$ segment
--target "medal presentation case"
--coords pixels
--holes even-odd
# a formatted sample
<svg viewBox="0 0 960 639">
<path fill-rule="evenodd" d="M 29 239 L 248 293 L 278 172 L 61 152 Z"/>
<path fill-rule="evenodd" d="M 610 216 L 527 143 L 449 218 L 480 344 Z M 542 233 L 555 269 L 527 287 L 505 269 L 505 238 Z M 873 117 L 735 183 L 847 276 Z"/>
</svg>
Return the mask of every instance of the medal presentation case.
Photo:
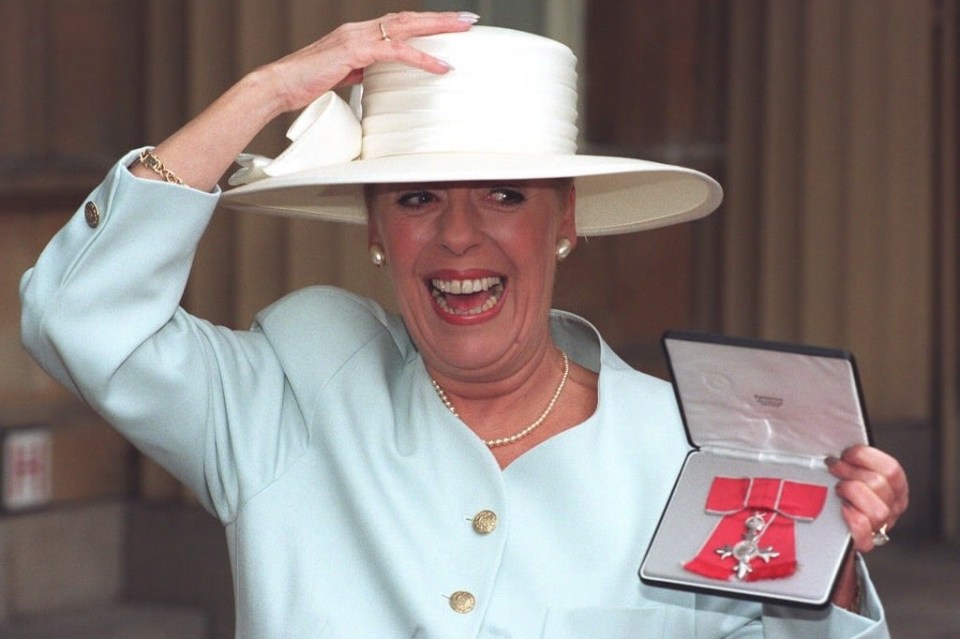
<svg viewBox="0 0 960 639">
<path fill-rule="evenodd" d="M 640 569 L 640 577 L 649 584 L 699 590 L 717 594 L 816 607 L 827 604 L 852 541 L 841 513 L 841 501 L 834 490 L 837 480 L 826 470 L 825 457 L 839 456 L 846 447 L 871 442 L 854 356 L 844 351 L 670 330 L 664 335 L 663 344 L 692 451 L 687 456 Z"/>
</svg>

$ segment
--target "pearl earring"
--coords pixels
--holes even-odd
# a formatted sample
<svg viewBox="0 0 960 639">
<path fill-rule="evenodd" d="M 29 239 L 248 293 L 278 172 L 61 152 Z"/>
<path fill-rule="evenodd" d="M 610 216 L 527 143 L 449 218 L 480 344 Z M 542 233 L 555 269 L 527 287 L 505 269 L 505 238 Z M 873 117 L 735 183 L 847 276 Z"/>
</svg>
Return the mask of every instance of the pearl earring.
<svg viewBox="0 0 960 639">
<path fill-rule="evenodd" d="M 572 242 L 566 238 L 562 238 L 557 242 L 556 249 L 556 257 L 558 261 L 563 261 L 571 254 L 573 247 Z"/>
<path fill-rule="evenodd" d="M 386 257 L 382 248 L 379 245 L 373 244 L 368 248 L 371 261 L 378 268 L 382 266 L 386 261 Z"/>
</svg>

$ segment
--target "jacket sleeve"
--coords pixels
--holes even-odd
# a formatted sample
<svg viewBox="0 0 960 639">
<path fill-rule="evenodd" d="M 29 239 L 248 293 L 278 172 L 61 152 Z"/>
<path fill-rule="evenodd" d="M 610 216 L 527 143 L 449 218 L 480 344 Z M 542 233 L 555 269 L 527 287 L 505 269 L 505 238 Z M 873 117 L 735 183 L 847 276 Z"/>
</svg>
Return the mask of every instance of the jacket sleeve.
<svg viewBox="0 0 960 639">
<path fill-rule="evenodd" d="M 842 639 L 889 639 L 890 636 L 883 608 L 862 558 L 857 556 L 857 572 L 861 587 L 861 612 L 857 614 L 831 605 L 822 610 L 809 610 L 800 608 L 765 606 L 763 622 L 763 636 L 776 637 L 818 637 Z"/>
<path fill-rule="evenodd" d="M 722 635 L 727 639 L 759 639 L 763 637 L 791 638 L 850 639 L 889 639 L 890 635 L 883 608 L 862 558 L 857 556 L 857 570 L 861 585 L 861 613 L 857 614 L 831 605 L 818 609 L 769 604 L 760 605 L 749 602 L 710 596 L 698 596 L 698 613 L 701 617 L 701 625 L 710 625 L 714 628 L 727 628 Z M 737 628 L 732 627 L 738 618 L 745 618 L 754 616 L 752 621 Z M 754 615 L 759 607 L 759 619 Z M 710 621 L 703 624 L 704 618 Z"/>
<path fill-rule="evenodd" d="M 232 520 L 243 498 L 244 486 L 277 472 L 277 430 L 282 418 L 285 385 L 282 370 L 263 336 L 257 332 L 237 332 L 214 326 L 188 314 L 179 307 L 196 249 L 216 205 L 219 193 L 203 193 L 186 187 L 136 178 L 126 168 L 139 151 L 134 151 L 123 158 L 43 251 L 37 262 L 21 279 L 22 339 L 26 348 L 48 373 L 100 413 L 138 447 L 159 462 L 195 492 L 205 507 L 224 521 Z M 238 458 L 251 451 L 258 451 L 239 470 Z M 260 451 L 262 442 L 274 442 L 274 447 Z"/>
</svg>

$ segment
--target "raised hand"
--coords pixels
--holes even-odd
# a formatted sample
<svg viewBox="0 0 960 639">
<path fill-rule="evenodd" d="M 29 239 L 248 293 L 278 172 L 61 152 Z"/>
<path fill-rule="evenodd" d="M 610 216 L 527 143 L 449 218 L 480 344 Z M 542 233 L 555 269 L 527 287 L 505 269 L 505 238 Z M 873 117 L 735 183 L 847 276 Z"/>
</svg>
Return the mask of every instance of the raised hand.
<svg viewBox="0 0 960 639">
<path fill-rule="evenodd" d="M 378 61 L 397 61 L 435 73 L 447 73 L 449 65 L 406 44 L 407 39 L 417 36 L 468 30 L 477 20 L 476 14 L 464 12 L 404 12 L 388 14 L 374 20 L 345 24 L 319 40 L 274 62 L 261 66 L 243 78 L 194 119 L 156 147 L 154 153 L 170 171 L 187 185 L 202 190 L 211 190 L 236 157 L 267 124 L 282 113 L 300 109 L 325 92 L 342 85 L 359 82 L 366 66 Z M 158 174 L 138 163 L 130 168 L 139 177 L 158 179 Z"/>
</svg>

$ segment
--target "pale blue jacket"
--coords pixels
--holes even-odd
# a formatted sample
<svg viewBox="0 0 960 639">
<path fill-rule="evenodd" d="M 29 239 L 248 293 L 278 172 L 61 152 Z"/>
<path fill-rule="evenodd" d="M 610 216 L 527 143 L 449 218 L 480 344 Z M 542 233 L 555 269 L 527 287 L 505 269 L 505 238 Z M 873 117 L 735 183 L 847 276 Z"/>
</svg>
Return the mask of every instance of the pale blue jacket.
<svg viewBox="0 0 960 639">
<path fill-rule="evenodd" d="M 867 579 L 864 617 L 834 608 L 810 612 L 642 585 L 637 570 L 688 448 L 670 385 L 632 370 L 614 354 L 587 322 L 557 311 L 551 321 L 556 341 L 577 363 L 599 372 L 599 408 L 589 420 L 539 445 L 502 471 L 484 444 L 440 402 L 401 320 L 372 302 L 336 289 L 315 287 L 296 292 L 260 313 L 251 331 L 230 331 L 189 315 L 179 305 L 196 247 L 217 203 L 217 195 L 134 177 L 124 168 L 137 154 L 127 155 L 90 197 L 100 216 L 92 227 L 82 206 L 21 281 L 24 343 L 44 369 L 90 404 L 138 446 L 180 478 L 225 525 L 234 576 L 238 638 L 549 638 L 887 637 L 882 610 Z M 499 524 L 491 534 L 477 534 L 470 521 L 482 509 L 496 512 Z M 466 614 L 453 611 L 448 597 L 459 590 L 473 594 L 477 606 Z"/>
</svg>

